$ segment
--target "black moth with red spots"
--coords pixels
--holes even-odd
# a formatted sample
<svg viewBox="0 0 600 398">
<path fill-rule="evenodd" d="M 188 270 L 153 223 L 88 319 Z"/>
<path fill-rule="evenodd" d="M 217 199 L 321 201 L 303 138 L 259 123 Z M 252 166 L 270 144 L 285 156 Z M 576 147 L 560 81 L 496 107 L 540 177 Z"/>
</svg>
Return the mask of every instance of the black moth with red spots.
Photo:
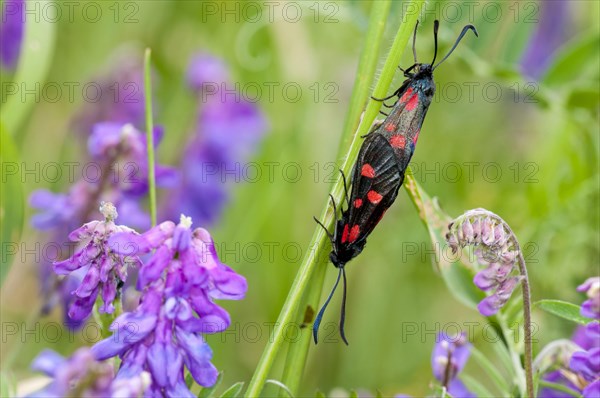
<svg viewBox="0 0 600 398">
<path fill-rule="evenodd" d="M 346 283 L 345 264 L 362 252 L 366 243 L 366 239 L 395 200 L 404 179 L 405 173 L 415 149 L 421 127 L 435 92 L 433 72 L 454 50 L 469 29 L 478 35 L 474 25 L 466 25 L 448 53 L 439 63 L 435 64 L 437 52 L 437 35 L 439 23 L 436 19 L 434 26 L 435 54 L 430 65 L 417 63 L 415 45 L 417 25 L 413 37 L 413 51 L 415 63 L 403 72 L 406 79 L 398 90 L 388 97 L 374 100 L 385 101 L 395 97 L 399 99 L 392 105 L 383 104 L 391 110 L 383 122 L 376 123 L 364 140 L 353 169 L 351 193 L 349 199 L 346 194 L 347 209 L 342 209 L 341 217 L 336 223 L 333 235 L 317 220 L 326 231 L 332 243 L 330 259 L 334 266 L 339 269 L 337 280 L 329 296 L 320 311 L 313 325 L 314 342 L 318 343 L 318 329 L 324 313 L 340 281 L 343 277 L 343 295 L 339 330 L 343 341 L 348 344 L 344 331 L 346 292 Z"/>
</svg>

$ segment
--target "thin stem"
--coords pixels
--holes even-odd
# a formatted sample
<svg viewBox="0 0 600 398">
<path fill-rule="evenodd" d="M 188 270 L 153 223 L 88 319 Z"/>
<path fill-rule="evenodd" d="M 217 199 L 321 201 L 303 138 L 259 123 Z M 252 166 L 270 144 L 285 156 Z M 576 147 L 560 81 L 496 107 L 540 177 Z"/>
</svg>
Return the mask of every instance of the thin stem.
<svg viewBox="0 0 600 398">
<path fill-rule="evenodd" d="M 360 122 L 360 115 L 368 99 L 375 74 L 385 26 L 391 7 L 391 0 L 372 2 L 370 18 L 362 52 L 359 62 L 354 86 L 349 108 L 340 143 L 339 156 L 344 156 L 348 140 L 352 137 Z M 281 381 L 296 396 L 301 381 L 311 341 L 311 329 L 309 325 L 301 331 L 300 339 L 291 345 L 288 351 Z M 304 317 L 305 310 L 310 306 L 314 312 L 318 308 L 327 268 L 318 263 L 317 268 L 310 281 L 309 286 L 299 307 L 300 314 L 296 314 L 296 319 Z M 320 262 L 327 263 L 327 258 L 323 257 Z M 282 390 L 280 397 L 285 395 Z"/>
<path fill-rule="evenodd" d="M 524 258 L 521 250 L 519 250 L 519 255 L 518 264 L 520 273 L 523 277 L 522 282 L 523 306 L 524 316 L 524 357 L 527 389 L 527 393 L 530 398 L 534 398 L 533 372 L 532 365 L 532 347 L 531 316 L 531 300 L 530 289 L 527 270 Z"/>
<path fill-rule="evenodd" d="M 156 225 L 157 216 L 156 205 L 156 193 L 155 170 L 155 159 L 153 135 L 153 119 L 152 98 L 151 75 L 151 49 L 147 48 L 145 52 L 144 63 L 144 89 L 145 105 L 146 127 L 147 156 L 148 168 L 148 174 L 149 196 L 151 221 L 152 227 Z"/>
<path fill-rule="evenodd" d="M 556 383 L 549 382 L 544 380 L 540 380 L 539 383 L 540 387 L 545 387 L 560 391 L 570 395 L 574 397 L 581 397 L 580 393 L 566 386 Z"/>
<path fill-rule="evenodd" d="M 311 248 L 305 256 L 281 311 L 278 319 L 245 394 L 246 397 L 256 397 L 260 395 L 279 350 L 284 342 L 284 329 L 293 319 L 313 274 L 319 263 L 319 253 L 324 253 L 330 241 L 322 228 L 316 227 L 309 247 Z M 407 10 L 393 44 L 373 94 L 376 97 L 384 96 L 392 81 L 404 49 L 408 42 L 414 26 L 419 15 L 425 0 L 411 0 L 406 10 Z M 381 106 L 381 103 L 371 100 L 368 105 L 362 120 L 353 138 L 347 153 L 342 169 L 348 176 L 362 142 L 361 136 L 367 133 L 376 117 Z M 329 204 L 323 210 L 321 219 L 325 225 L 331 227 L 336 219 Z M 341 176 L 336 182 L 331 192 L 337 202 L 342 199 L 344 192 Z"/>
</svg>

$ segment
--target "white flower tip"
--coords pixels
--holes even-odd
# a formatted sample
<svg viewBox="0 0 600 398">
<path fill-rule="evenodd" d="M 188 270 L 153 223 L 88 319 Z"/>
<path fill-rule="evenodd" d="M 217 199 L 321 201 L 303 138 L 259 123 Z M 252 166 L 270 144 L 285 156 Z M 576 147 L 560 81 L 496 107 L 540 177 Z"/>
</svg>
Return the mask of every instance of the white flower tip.
<svg viewBox="0 0 600 398">
<path fill-rule="evenodd" d="M 132 124 L 128 123 L 123 126 L 121 132 L 122 130 L 122 134 L 126 135 L 130 135 L 133 134 L 136 130 L 134 126 Z"/>
<path fill-rule="evenodd" d="M 180 225 L 181 225 L 186 228 L 191 228 L 192 224 L 192 218 L 190 217 L 188 217 L 183 214 L 181 214 L 180 217 Z"/>
<path fill-rule="evenodd" d="M 105 217 L 106 221 L 111 221 L 115 220 L 118 216 L 117 210 L 115 206 L 110 202 L 104 202 L 104 201 L 100 203 L 100 207 L 99 210 L 104 217 Z"/>
</svg>

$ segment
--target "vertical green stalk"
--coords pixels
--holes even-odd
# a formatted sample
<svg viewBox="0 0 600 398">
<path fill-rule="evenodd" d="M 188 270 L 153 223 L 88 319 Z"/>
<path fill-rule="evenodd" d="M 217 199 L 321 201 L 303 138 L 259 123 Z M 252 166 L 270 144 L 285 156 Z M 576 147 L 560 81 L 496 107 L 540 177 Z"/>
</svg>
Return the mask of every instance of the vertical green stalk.
<svg viewBox="0 0 600 398">
<path fill-rule="evenodd" d="M 246 392 L 245 397 L 258 397 L 261 392 L 278 353 L 284 342 L 284 334 L 285 326 L 292 322 L 294 316 L 303 297 L 319 261 L 319 253 L 323 253 L 329 242 L 327 237 L 321 228 L 317 227 L 309 245 L 310 249 L 305 256 L 281 311 L 277 321 Z M 377 97 L 384 97 L 387 92 L 392 81 L 404 50 L 409 40 L 425 0 L 412 0 L 408 4 L 402 23 L 387 58 L 373 95 Z M 348 176 L 362 142 L 361 136 L 367 134 L 381 106 L 380 102 L 371 100 L 368 104 L 363 119 L 354 135 L 343 164 L 342 169 Z M 336 216 L 328 203 L 322 213 L 321 218 L 325 225 L 331 228 Z M 339 202 L 343 196 L 344 190 L 342 181 L 339 177 L 331 191 L 335 200 Z"/>
<path fill-rule="evenodd" d="M 147 154 L 148 172 L 149 195 L 151 222 L 152 226 L 156 226 L 156 194 L 155 171 L 155 159 L 153 135 L 153 119 L 152 98 L 151 75 L 151 49 L 147 48 L 145 52 L 144 63 L 144 89 L 145 105 L 146 127 Z"/>
<path fill-rule="evenodd" d="M 383 0 L 372 3 L 368 28 L 364 42 L 362 53 L 359 62 L 353 91 L 340 143 L 339 155 L 344 155 L 347 142 L 356 130 L 360 122 L 360 115 L 368 99 L 375 74 L 385 26 L 391 7 L 391 0 Z M 292 394 L 296 395 L 301 381 L 311 341 L 311 327 L 301 329 L 300 338 L 289 346 L 281 382 L 288 387 Z M 318 308 L 327 268 L 320 265 L 327 262 L 327 257 L 319 257 L 317 268 L 310 281 L 309 286 L 299 307 L 300 314 L 294 315 L 300 324 L 303 320 L 304 310 L 310 306 L 315 312 Z M 282 390 L 281 397 L 288 396 Z"/>
</svg>

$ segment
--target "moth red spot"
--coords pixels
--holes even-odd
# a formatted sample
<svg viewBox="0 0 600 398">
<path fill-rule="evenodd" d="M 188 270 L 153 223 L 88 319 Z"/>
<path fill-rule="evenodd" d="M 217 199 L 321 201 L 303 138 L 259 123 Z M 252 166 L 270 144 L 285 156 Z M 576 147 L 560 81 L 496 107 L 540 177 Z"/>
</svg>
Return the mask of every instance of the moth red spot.
<svg viewBox="0 0 600 398">
<path fill-rule="evenodd" d="M 408 88 L 401 98 L 400 99 L 399 103 L 405 104 L 405 108 L 407 111 L 411 111 L 416 108 L 416 107 L 418 103 L 418 95 L 413 92 L 412 88 Z"/>
<path fill-rule="evenodd" d="M 361 171 L 361 175 L 370 178 L 374 178 L 375 176 L 375 172 L 372 166 L 368 164 L 364 164 L 362 167 Z"/>
<path fill-rule="evenodd" d="M 385 127 L 385 130 L 389 132 L 391 132 L 395 130 L 396 129 L 396 125 L 392 123 L 388 123 Z"/>
<path fill-rule="evenodd" d="M 344 227 L 342 235 L 341 242 L 344 243 L 348 240 L 349 230 L 348 225 L 347 223 Z"/>
<path fill-rule="evenodd" d="M 350 243 L 354 242 L 358 238 L 360 231 L 360 229 L 358 225 L 354 225 L 351 229 L 349 234 L 349 238 L 348 239 Z"/>
<path fill-rule="evenodd" d="M 396 134 L 398 135 L 393 135 L 390 139 L 390 145 L 395 148 L 404 149 L 404 148 L 406 144 L 406 138 L 402 135 Z"/>
<path fill-rule="evenodd" d="M 416 107 L 418 103 L 418 95 L 416 94 L 412 96 L 408 102 L 405 107 L 406 110 L 410 111 L 416 108 Z"/>
<path fill-rule="evenodd" d="M 354 207 L 356 208 L 360 208 L 362 206 L 363 202 L 363 200 L 359 198 L 355 199 L 354 203 Z"/>
<path fill-rule="evenodd" d="M 376 192 L 376 191 L 371 190 L 367 193 L 367 197 L 368 199 L 371 203 L 376 205 L 377 204 L 382 200 L 383 196 Z"/>
</svg>

